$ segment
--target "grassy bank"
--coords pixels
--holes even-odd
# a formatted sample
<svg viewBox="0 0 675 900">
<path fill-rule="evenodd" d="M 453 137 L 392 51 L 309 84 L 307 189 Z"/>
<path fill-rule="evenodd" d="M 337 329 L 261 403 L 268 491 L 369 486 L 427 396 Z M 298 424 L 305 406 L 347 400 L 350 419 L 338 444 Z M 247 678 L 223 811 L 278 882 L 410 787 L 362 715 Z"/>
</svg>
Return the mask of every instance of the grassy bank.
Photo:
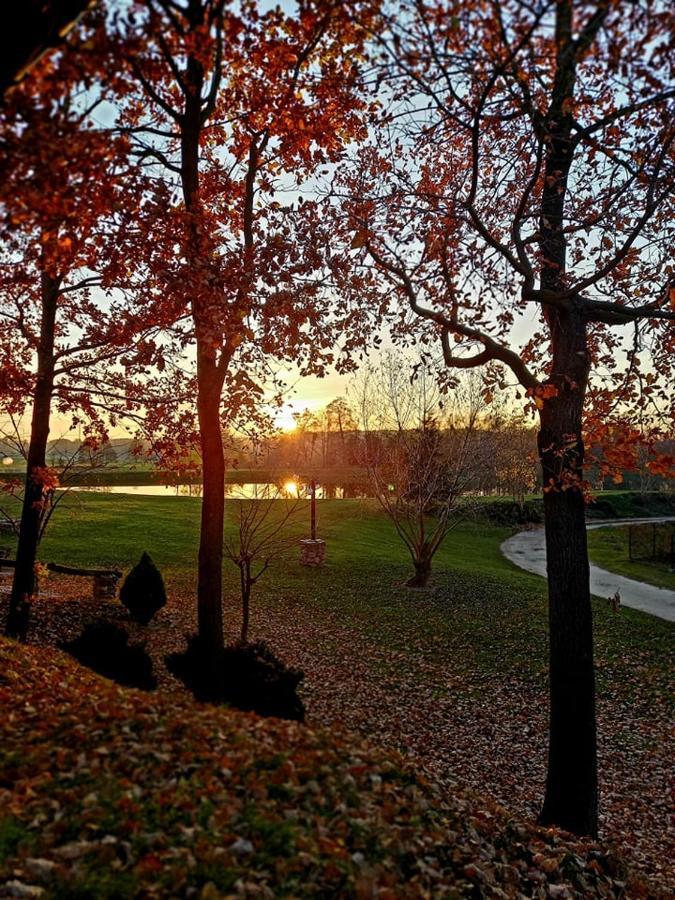
<svg viewBox="0 0 675 900">
<path fill-rule="evenodd" d="M 588 533 L 589 551 L 591 558 L 598 566 L 621 575 L 670 590 L 675 591 L 675 574 L 670 564 L 665 561 L 651 561 L 645 560 L 631 561 L 629 557 L 629 530 L 627 526 L 593 530 Z"/>
<path fill-rule="evenodd" d="M 513 532 L 509 527 L 469 521 L 452 530 L 435 558 L 434 571 L 444 581 L 443 598 L 424 603 L 424 615 L 416 618 L 416 597 L 425 598 L 402 587 L 412 568 L 407 551 L 373 500 L 343 500 L 318 502 L 318 533 L 327 543 L 327 564 L 319 570 L 309 570 L 298 565 L 296 548 L 275 563 L 258 588 L 254 600 L 260 611 L 273 608 L 279 597 L 293 597 L 298 604 L 316 605 L 357 625 L 383 646 L 405 647 L 411 628 L 417 633 L 416 641 L 427 640 L 429 655 L 443 658 L 454 647 L 457 667 L 491 672 L 501 666 L 539 677 L 546 669 L 547 612 L 544 579 L 518 569 L 501 555 L 500 543 Z M 185 593 L 194 589 L 201 500 L 187 497 L 145 497 L 98 494 L 72 494 L 65 499 L 40 548 L 40 560 L 76 566 L 130 569 L 145 550 L 152 555 L 171 587 Z M 616 618 L 607 602 L 596 602 L 596 635 L 601 652 L 612 659 L 633 648 L 654 650 L 673 633 L 669 624 L 626 608 Z M 309 502 L 302 501 L 290 526 L 299 539 L 309 532 Z M 224 564 L 225 590 L 237 608 L 238 570 L 226 560 Z M 226 534 L 235 533 L 237 501 L 227 504 Z M 52 575 L 42 583 L 46 591 L 59 589 Z M 14 538 L 0 534 L 0 546 L 13 547 Z"/>
<path fill-rule="evenodd" d="M 675 516 L 675 492 L 648 492 L 644 493 L 617 490 L 599 492 L 587 507 L 586 516 L 589 521 L 611 519 L 658 517 Z M 526 497 L 522 502 L 517 503 L 510 498 L 504 497 L 495 499 L 485 498 L 479 514 L 483 520 L 497 524 L 512 524 L 543 523 L 543 502 L 540 495 Z"/>
</svg>

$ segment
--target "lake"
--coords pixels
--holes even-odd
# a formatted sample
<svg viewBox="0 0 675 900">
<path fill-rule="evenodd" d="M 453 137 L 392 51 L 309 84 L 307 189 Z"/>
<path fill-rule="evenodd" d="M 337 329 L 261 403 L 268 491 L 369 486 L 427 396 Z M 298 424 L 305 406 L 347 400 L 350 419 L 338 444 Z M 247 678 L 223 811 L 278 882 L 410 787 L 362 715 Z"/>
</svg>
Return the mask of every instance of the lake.
<svg viewBox="0 0 675 900">
<path fill-rule="evenodd" d="M 297 497 L 310 498 L 309 483 L 288 480 L 282 483 L 266 482 L 230 483 L 225 485 L 225 497 L 235 499 L 252 499 L 289 498 Z M 160 485 L 144 485 L 82 486 L 72 487 L 76 491 L 142 496 L 201 497 L 203 488 L 198 484 Z M 316 499 L 350 499 L 372 497 L 372 493 L 366 481 L 346 484 L 316 484 Z"/>
</svg>

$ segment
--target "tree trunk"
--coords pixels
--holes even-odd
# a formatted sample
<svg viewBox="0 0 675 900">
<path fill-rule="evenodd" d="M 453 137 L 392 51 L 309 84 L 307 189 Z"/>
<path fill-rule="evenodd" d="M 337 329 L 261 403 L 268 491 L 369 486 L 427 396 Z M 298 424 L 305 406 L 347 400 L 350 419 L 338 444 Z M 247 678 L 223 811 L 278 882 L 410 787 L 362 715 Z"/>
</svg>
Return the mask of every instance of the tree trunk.
<svg viewBox="0 0 675 900">
<path fill-rule="evenodd" d="M 241 643 L 246 643 L 248 640 L 248 635 L 250 615 L 251 576 L 250 569 L 250 564 L 246 564 L 241 570 L 242 607 L 242 622 L 240 636 Z"/>
<path fill-rule="evenodd" d="M 26 641 L 29 623 L 32 598 L 36 591 L 35 565 L 40 534 L 41 509 L 43 500 L 43 486 L 38 471 L 46 466 L 46 452 L 49 435 L 51 402 L 54 382 L 54 331 L 60 281 L 44 273 L 41 277 L 41 290 L 42 312 L 40 338 L 37 354 L 37 373 L 32 398 L 33 404 L 30 437 L 27 458 L 25 485 L 15 566 L 6 630 L 6 636 Z"/>
<path fill-rule="evenodd" d="M 217 667 L 219 654 L 224 645 L 222 614 L 222 577 L 225 471 L 220 415 L 224 370 L 218 363 L 219 328 L 214 309 L 204 308 L 203 297 L 192 298 L 191 306 L 197 341 L 197 401 L 202 463 L 202 500 L 197 589 L 198 633 L 203 649 L 211 656 L 205 663 L 214 666 L 214 677 L 218 677 Z M 190 217 L 188 226 L 191 261 L 195 266 L 204 266 L 203 253 L 210 253 L 210 248 L 203 245 L 200 221 L 199 178 L 199 143 L 203 126 L 201 98 L 204 86 L 204 69 L 202 61 L 190 54 L 187 59 L 184 91 L 185 105 L 180 124 L 181 148 L 181 179 L 184 203 Z M 204 5 L 199 2 L 191 2 L 186 10 L 192 30 L 198 29 L 204 21 Z"/>
<path fill-rule="evenodd" d="M 550 695 L 549 752 L 546 794 L 540 818 L 542 824 L 559 826 L 576 834 L 598 835 L 598 803 L 592 619 L 585 517 L 585 504 L 582 487 L 584 450 L 581 432 L 585 379 L 577 364 L 576 378 L 556 377 L 558 396 L 546 400 L 540 413 L 541 425 L 538 441 L 544 481 L 544 506 L 549 601 Z M 565 337 L 578 332 L 578 340 L 566 341 L 569 363 L 587 360 L 578 342 L 585 342 L 585 331 L 568 321 L 565 326 Z M 565 371 L 560 359 L 555 371 Z"/>
<path fill-rule="evenodd" d="M 414 561 L 415 574 L 406 582 L 406 586 L 411 587 L 423 588 L 427 585 L 431 575 L 431 559 L 423 557 Z"/>
<path fill-rule="evenodd" d="M 225 484 L 225 469 L 220 417 L 221 393 L 223 380 L 215 361 L 214 354 L 198 347 L 198 410 L 202 463 L 202 478 L 203 488 L 198 566 L 198 632 L 204 648 L 216 653 L 224 648 L 222 617 L 222 573 Z"/>
<path fill-rule="evenodd" d="M 568 309 L 545 304 L 544 313 L 550 331 L 552 364 L 549 385 L 555 389 L 555 396 L 541 398 L 539 448 L 543 479 L 549 606 L 550 684 L 549 760 L 545 798 L 540 818 L 541 823 L 558 825 L 579 835 L 598 835 L 598 802 L 592 620 L 583 487 L 582 412 L 591 362 L 585 320 L 573 301 Z M 572 112 L 574 105 L 579 43 L 574 33 L 574 12 L 572 0 L 560 0 L 555 10 L 556 64 L 550 104 L 545 118 L 546 140 L 545 178 L 541 198 L 539 226 L 541 258 L 540 286 L 554 296 L 564 296 L 567 285 L 566 201 L 575 145 Z M 592 40 L 607 13 L 608 6 L 595 19 L 584 39 Z"/>
</svg>

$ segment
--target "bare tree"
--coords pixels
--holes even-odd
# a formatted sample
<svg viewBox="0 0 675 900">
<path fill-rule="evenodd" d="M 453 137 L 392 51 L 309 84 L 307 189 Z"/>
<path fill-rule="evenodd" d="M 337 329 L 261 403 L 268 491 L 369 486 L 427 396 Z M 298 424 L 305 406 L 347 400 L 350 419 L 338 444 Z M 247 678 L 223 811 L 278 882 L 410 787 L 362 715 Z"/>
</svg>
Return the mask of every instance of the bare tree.
<svg viewBox="0 0 675 900">
<path fill-rule="evenodd" d="M 393 354 L 385 357 L 379 366 L 368 368 L 357 383 L 356 390 L 362 430 L 362 464 L 368 471 L 376 498 L 411 555 L 415 572 L 406 584 L 411 587 L 425 587 L 431 574 L 433 558 L 448 534 L 467 514 L 471 507 L 469 495 L 481 457 L 482 436 L 479 429 L 480 394 L 475 382 L 467 382 L 452 395 L 444 398 L 436 383 L 421 368 L 411 374 Z"/>
<path fill-rule="evenodd" d="M 297 511 L 300 500 L 299 496 L 290 496 L 279 488 L 275 488 L 262 498 L 249 501 L 241 501 L 238 505 L 238 526 L 234 535 L 224 540 L 224 555 L 239 569 L 242 606 L 242 617 L 240 641 L 245 644 L 248 639 L 251 594 L 255 585 L 272 563 L 294 543 L 296 537 L 288 535 L 287 526 Z"/>
<path fill-rule="evenodd" d="M 536 433 L 524 416 L 497 408 L 487 423 L 492 437 L 492 461 L 497 493 L 510 496 L 521 508 L 526 496 L 541 488 L 536 459 L 537 450 Z"/>
</svg>

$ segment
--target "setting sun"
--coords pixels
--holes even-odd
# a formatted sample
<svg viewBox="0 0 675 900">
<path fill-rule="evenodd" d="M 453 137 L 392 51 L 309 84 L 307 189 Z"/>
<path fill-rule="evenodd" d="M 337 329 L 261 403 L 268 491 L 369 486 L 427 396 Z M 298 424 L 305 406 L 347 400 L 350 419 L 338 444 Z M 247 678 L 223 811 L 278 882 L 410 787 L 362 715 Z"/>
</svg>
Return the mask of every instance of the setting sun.
<svg viewBox="0 0 675 900">
<path fill-rule="evenodd" d="M 292 497 L 299 497 L 299 484 L 293 480 L 289 480 L 283 483 L 283 491 L 287 496 Z"/>
</svg>

